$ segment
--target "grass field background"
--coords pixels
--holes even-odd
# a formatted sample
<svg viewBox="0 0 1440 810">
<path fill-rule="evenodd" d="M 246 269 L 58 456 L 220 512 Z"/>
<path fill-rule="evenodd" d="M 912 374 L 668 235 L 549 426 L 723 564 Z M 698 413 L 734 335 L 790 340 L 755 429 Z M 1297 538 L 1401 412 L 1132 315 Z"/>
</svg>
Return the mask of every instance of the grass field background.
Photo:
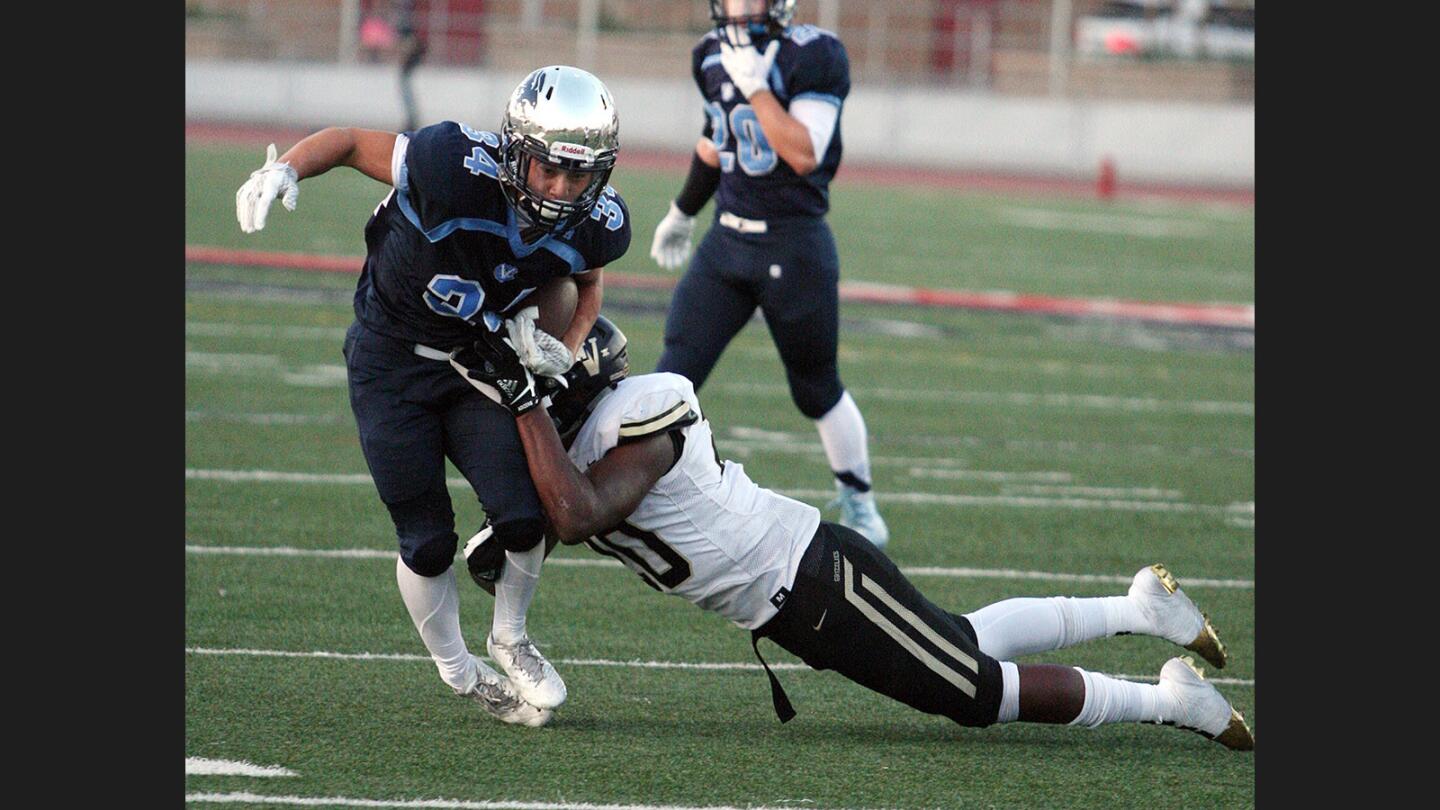
<svg viewBox="0 0 1440 810">
<path fill-rule="evenodd" d="M 229 805 L 264 807 L 288 797 L 377 802 L 596 804 L 807 807 L 1141 807 L 1164 795 L 1192 807 L 1253 806 L 1255 761 L 1188 733 L 1148 726 L 1081 729 L 1012 725 L 977 731 L 910 710 L 826 672 L 779 671 L 800 716 L 779 725 L 745 633 L 681 600 L 656 594 L 632 574 L 579 547 L 557 549 L 529 616 L 532 635 L 563 673 L 572 695 L 549 729 L 518 729 L 493 723 L 439 682 L 395 589 L 393 527 L 366 474 L 348 406 L 340 348 L 355 278 L 345 275 L 192 264 L 186 267 L 186 756 L 283 766 L 299 775 L 276 778 L 187 775 L 192 807 L 244 792 L 258 797 Z M 912 577 L 932 601 L 961 612 L 1010 596 L 1115 594 L 1141 565 L 1164 560 L 1202 606 L 1230 646 L 1231 666 L 1210 674 L 1256 730 L 1254 618 L 1254 362 L 1250 332 L 843 303 L 840 372 L 866 416 L 879 502 L 893 532 L 889 553 L 904 569 L 944 569 Z M 976 194 L 847 183 L 843 171 L 831 194 L 843 279 L 964 289 L 1161 301 L 1248 303 L 1254 300 L 1252 208 Z M 273 208 L 265 231 L 245 236 L 234 221 L 233 191 L 259 163 L 265 145 L 187 145 L 186 244 L 360 256 L 363 223 L 386 189 L 345 169 L 303 182 L 297 212 Z M 754 480 L 823 508 L 833 487 L 813 425 L 793 408 L 769 333 L 757 321 L 740 334 L 700 393 L 723 455 L 740 461 Z M 654 227 L 682 176 L 623 168 L 612 181 L 631 207 L 634 242 L 612 270 L 669 277 L 647 258 Z M 1151 680 L 1177 649 L 1156 639 L 1119 637 L 1033 658 Z M 629 336 L 633 370 L 650 371 L 659 353 L 666 294 L 611 288 L 605 309 Z M 460 607 L 468 643 L 482 654 L 492 601 L 462 575 Z M 462 540 L 482 519 L 473 495 L 458 482 L 451 490 Z M 641 662 L 733 664 L 731 669 L 640 666 Z M 765 643 L 771 663 L 795 660 Z"/>
</svg>

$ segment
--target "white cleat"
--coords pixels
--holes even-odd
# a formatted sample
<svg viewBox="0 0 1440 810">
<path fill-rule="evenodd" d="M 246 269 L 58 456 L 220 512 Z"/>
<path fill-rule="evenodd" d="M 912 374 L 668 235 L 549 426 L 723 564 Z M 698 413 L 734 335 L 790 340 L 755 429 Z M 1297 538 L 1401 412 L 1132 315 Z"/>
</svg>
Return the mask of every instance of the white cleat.
<svg viewBox="0 0 1440 810">
<path fill-rule="evenodd" d="M 1198 654 L 1214 667 L 1223 669 L 1227 660 L 1226 648 L 1206 616 L 1201 613 L 1163 564 L 1158 563 L 1137 571 L 1127 595 L 1136 602 L 1153 627 L 1155 635 L 1164 638 Z"/>
<path fill-rule="evenodd" d="M 1203 675 L 1202 671 L 1195 666 L 1192 658 L 1186 656 L 1169 659 L 1161 670 L 1158 687 L 1170 693 L 1179 706 L 1179 716 L 1164 723 L 1196 732 L 1233 750 L 1249 751 L 1254 749 L 1254 737 L 1244 719 Z"/>
<path fill-rule="evenodd" d="M 888 542 L 889 534 L 888 527 L 876 508 L 873 491 L 862 492 L 837 480 L 838 497 L 829 504 L 830 508 L 839 505 L 841 511 L 840 524 L 857 532 L 864 536 L 877 548 L 884 548 Z"/>
<path fill-rule="evenodd" d="M 476 701 L 485 712 L 505 723 L 537 728 L 546 725 L 554 715 L 551 710 L 537 707 L 523 700 L 515 691 L 509 680 L 478 659 L 472 658 L 476 666 L 477 681 L 467 690 L 456 693 Z"/>
<path fill-rule="evenodd" d="M 564 682 L 550 663 L 539 651 L 528 636 L 513 644 L 500 644 L 492 634 L 487 637 L 487 649 L 490 655 L 507 674 L 514 689 L 526 702 L 543 709 L 552 709 L 559 706 L 566 700 L 567 692 Z"/>
</svg>

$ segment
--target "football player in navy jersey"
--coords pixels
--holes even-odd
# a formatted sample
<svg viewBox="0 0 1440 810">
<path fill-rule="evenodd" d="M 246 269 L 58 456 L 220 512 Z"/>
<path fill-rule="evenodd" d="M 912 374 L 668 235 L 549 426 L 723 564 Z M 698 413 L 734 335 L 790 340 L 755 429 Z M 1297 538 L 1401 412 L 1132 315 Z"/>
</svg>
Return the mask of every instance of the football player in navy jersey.
<svg viewBox="0 0 1440 810">
<path fill-rule="evenodd" d="M 815 422 L 836 484 L 842 524 L 858 531 L 880 548 L 888 541 L 888 528 L 875 507 L 864 418 L 839 378 L 837 367 L 839 261 L 833 236 L 823 217 L 828 209 L 828 186 L 841 160 L 840 111 L 851 86 L 846 48 L 833 33 L 809 25 L 791 26 L 795 0 L 710 0 L 711 16 L 717 27 L 692 50 L 692 73 L 705 101 L 706 121 L 685 184 L 656 231 L 650 255 L 666 269 L 679 268 L 689 254 L 695 216 L 713 195 L 716 199 L 716 224 L 707 233 L 672 299 L 657 371 L 677 372 L 701 387 L 728 343 L 760 307 L 785 367 L 791 396 L 800 411 Z"/>
<path fill-rule="evenodd" d="M 817 670 L 830 670 L 916 709 L 974 727 L 1019 721 L 1092 727 L 1121 722 L 1163 723 L 1194 731 L 1234 750 L 1253 750 L 1254 738 L 1244 719 L 1188 657 L 1173 657 L 1162 667 L 1157 684 L 1138 683 L 1063 665 L 1014 663 L 1013 658 L 1122 634 L 1148 635 L 1174 642 L 1222 668 L 1229 657 L 1214 628 L 1162 564 L 1140 568 L 1125 595 L 1093 598 L 1011 598 L 958 615 L 926 599 L 884 553 L 853 530 L 822 520 L 818 509 L 753 483 L 743 466 L 717 456 L 712 432 L 690 380 L 669 372 L 630 377 L 626 337 L 603 315 L 596 322 L 561 391 L 550 380 L 537 380 L 499 339 L 484 340 L 452 357 L 451 364 L 474 384 L 503 389 L 505 406 L 515 415 L 531 474 L 560 542 L 584 544 L 623 563 L 654 590 L 679 596 L 750 631 L 757 656 L 759 639 L 767 637 Z M 796 713 L 767 663 L 776 715 L 785 723 Z M 542 392 L 554 391 L 547 407 Z"/>
<path fill-rule="evenodd" d="M 515 427 L 495 392 L 479 391 L 455 375 L 448 362 L 451 352 L 474 341 L 477 332 L 504 328 L 534 374 L 555 376 L 569 369 L 601 306 L 602 268 L 625 253 L 631 234 L 628 210 L 608 181 L 618 153 L 618 118 L 611 93 L 595 76 L 573 67 L 552 66 L 533 71 L 510 95 L 499 133 L 448 121 L 403 133 L 331 127 L 302 139 L 277 160 L 272 143 L 265 164 L 237 191 L 237 216 L 245 233 L 263 228 L 270 203 L 278 196 L 293 211 L 302 179 L 345 165 L 392 187 L 364 228 L 367 253 L 354 296 L 355 318 L 344 343 L 350 398 L 366 463 L 396 528 L 400 549 L 396 570 L 401 596 L 445 683 L 505 721 L 541 726 L 567 695 L 563 681 L 529 638 L 524 621 L 543 559 L 543 518 Z M 445 476 L 447 457 L 465 477 L 487 513 L 486 528 L 504 549 L 488 650 L 506 671 L 506 679 L 470 654 L 461 633 L 452 563 L 458 543 Z M 572 322 L 557 337 L 538 329 L 526 309 L 526 297 L 551 279 L 572 276 L 580 292 Z"/>
</svg>

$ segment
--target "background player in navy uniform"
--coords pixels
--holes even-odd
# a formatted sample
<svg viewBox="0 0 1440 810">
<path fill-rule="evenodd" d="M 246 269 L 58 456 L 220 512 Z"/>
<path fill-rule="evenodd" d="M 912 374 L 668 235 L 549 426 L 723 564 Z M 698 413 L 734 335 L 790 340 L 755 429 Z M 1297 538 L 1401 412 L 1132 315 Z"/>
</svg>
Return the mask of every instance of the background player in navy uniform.
<svg viewBox="0 0 1440 810">
<path fill-rule="evenodd" d="M 560 542 L 581 543 L 623 562 L 657 591 L 675 594 L 752 631 L 754 641 L 768 637 L 818 670 L 830 669 L 910 706 L 973 727 L 1016 721 L 1096 726 L 1119 722 L 1165 723 L 1192 730 L 1239 751 L 1253 749 L 1253 738 L 1243 718 L 1187 658 L 1171 658 L 1162 668 L 1158 684 L 1137 683 L 1055 664 L 1014 664 L 1012 658 L 1124 633 L 1151 635 L 1183 645 L 1220 667 L 1227 654 L 1211 624 L 1162 565 L 1139 569 L 1126 595 L 1095 598 L 1010 598 L 961 616 L 941 609 L 924 597 L 883 553 L 854 531 L 821 520 L 817 509 L 755 485 L 740 464 L 719 459 L 693 387 L 686 378 L 668 372 L 629 377 L 625 336 L 602 315 L 547 412 L 534 377 L 510 351 L 492 341 L 457 354 L 451 363 L 470 380 L 518 392 L 504 399 L 516 418 L 531 474 Z M 772 672 L 774 706 L 783 723 L 795 714 Z"/>
<path fill-rule="evenodd" d="M 700 389 L 727 344 L 760 307 L 783 362 L 792 399 L 803 414 L 815 421 L 836 484 L 842 524 L 859 531 L 880 548 L 888 541 L 888 528 L 874 505 L 865 420 L 841 381 L 837 370 L 839 261 L 833 236 L 823 217 L 828 209 L 828 186 L 841 160 L 840 110 L 850 88 L 848 56 L 833 33 L 808 25 L 791 27 L 795 0 L 711 0 L 711 17 L 718 27 L 697 44 L 692 55 L 693 76 L 704 98 L 707 120 L 683 189 L 656 230 L 650 255 L 666 269 L 678 268 L 689 254 L 695 214 L 715 195 L 717 217 L 672 296 L 658 370 L 683 374 Z"/>
<path fill-rule="evenodd" d="M 447 361 L 452 350 L 472 342 L 479 331 L 504 328 L 532 370 L 541 375 L 564 374 L 600 310 L 602 268 L 625 253 L 631 233 L 626 206 L 607 182 L 618 152 L 618 118 L 610 92 L 595 76 L 573 67 L 553 66 L 534 71 L 511 93 L 499 134 L 448 121 L 403 134 L 331 127 L 301 140 L 277 161 L 272 143 L 265 163 L 237 193 L 237 215 L 246 233 L 263 228 L 269 204 L 277 196 L 293 211 L 300 180 L 345 165 L 393 187 L 365 226 L 367 254 L 354 298 L 355 318 L 344 345 L 351 402 L 367 464 L 396 528 L 400 549 L 396 579 L 409 612 L 445 683 L 507 721 L 541 725 L 565 697 L 564 682 L 529 640 L 524 621 L 543 559 L 543 518 L 511 417 L 504 409 L 456 376 Z M 487 648 L 510 677 L 504 680 L 468 652 L 460 628 L 452 563 L 458 542 L 445 477 L 447 456 L 473 487 L 495 538 L 506 551 Z M 580 292 L 572 323 L 556 339 L 522 314 L 527 296 L 553 278 L 573 276 Z"/>
</svg>

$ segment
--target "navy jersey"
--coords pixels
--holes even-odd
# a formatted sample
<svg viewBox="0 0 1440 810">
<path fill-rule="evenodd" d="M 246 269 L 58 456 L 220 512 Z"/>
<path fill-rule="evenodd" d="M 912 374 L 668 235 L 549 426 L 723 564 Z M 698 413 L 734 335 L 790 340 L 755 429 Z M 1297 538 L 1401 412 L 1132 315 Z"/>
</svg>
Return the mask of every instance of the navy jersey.
<svg viewBox="0 0 1440 810">
<path fill-rule="evenodd" d="M 605 266 L 624 254 L 632 237 L 627 207 L 613 188 L 606 188 L 590 217 L 567 233 L 545 237 L 529 245 L 522 242 L 519 224 L 498 180 L 499 136 L 448 120 L 410 133 L 405 156 L 395 173 L 394 189 L 378 207 L 365 228 L 367 255 L 355 295 L 356 319 L 375 332 L 444 349 L 469 343 L 477 327 L 497 329 L 502 315 L 512 313 L 526 296 L 554 277 L 584 273 Z"/>
<path fill-rule="evenodd" d="M 798 216 L 822 216 L 828 209 L 828 185 L 838 167 L 842 151 L 839 119 L 825 154 L 819 157 L 815 171 L 800 176 L 778 156 L 767 140 L 749 103 L 733 86 L 720 61 L 719 38 L 711 31 L 692 50 L 693 75 L 705 101 L 706 120 L 704 131 L 719 152 L 721 173 L 716 199 L 718 208 L 752 220 Z M 810 25 L 799 25 L 785 30 L 769 76 L 770 91 L 787 111 L 796 98 L 814 98 L 841 107 L 850 89 L 848 56 L 842 43 L 833 33 Z"/>
</svg>

